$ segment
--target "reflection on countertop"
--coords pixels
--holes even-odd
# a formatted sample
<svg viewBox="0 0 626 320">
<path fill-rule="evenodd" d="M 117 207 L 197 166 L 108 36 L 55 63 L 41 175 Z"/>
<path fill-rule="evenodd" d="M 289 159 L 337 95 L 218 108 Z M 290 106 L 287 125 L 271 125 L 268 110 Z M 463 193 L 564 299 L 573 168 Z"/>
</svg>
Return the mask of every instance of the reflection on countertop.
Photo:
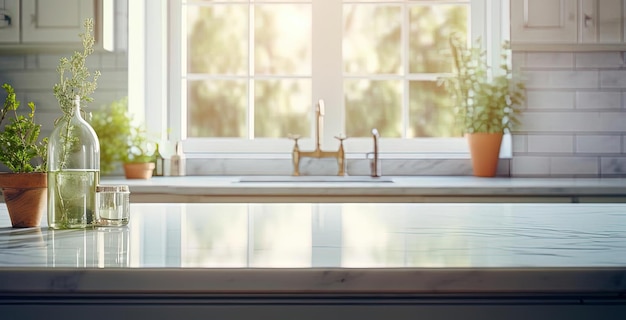
<svg viewBox="0 0 626 320">
<path fill-rule="evenodd" d="M 129 227 L 86 230 L 52 230 L 47 228 L 11 229 L 5 209 L 1 210 L 0 249 L 0 267 L 96 267 L 100 268 L 121 267 L 142 268 L 147 267 L 200 268 L 318 268 L 408 268 L 543 267 L 609 267 L 626 265 L 626 204 L 439 204 L 357 203 L 335 204 L 329 203 L 247 204 L 224 203 L 215 204 L 132 204 Z"/>
</svg>

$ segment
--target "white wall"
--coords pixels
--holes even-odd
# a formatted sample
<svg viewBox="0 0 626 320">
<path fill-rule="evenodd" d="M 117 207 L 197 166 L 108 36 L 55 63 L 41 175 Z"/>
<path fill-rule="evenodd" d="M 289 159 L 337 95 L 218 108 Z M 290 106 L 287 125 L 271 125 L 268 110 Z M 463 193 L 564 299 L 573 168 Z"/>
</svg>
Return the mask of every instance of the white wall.
<svg viewBox="0 0 626 320">
<path fill-rule="evenodd" d="M 522 125 L 513 137 L 513 158 L 511 164 L 511 176 L 590 177 L 611 177 L 626 176 L 626 72 L 622 52 L 515 52 L 513 59 L 514 67 L 519 68 L 526 78 L 527 92 L 527 100 L 522 119 Z"/>
</svg>

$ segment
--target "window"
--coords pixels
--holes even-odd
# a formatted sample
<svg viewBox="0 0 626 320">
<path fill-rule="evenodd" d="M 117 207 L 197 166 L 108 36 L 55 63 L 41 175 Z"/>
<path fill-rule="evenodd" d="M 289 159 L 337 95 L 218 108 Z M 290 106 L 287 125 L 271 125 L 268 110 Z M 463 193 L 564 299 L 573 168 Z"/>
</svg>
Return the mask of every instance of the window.
<svg viewBox="0 0 626 320">
<path fill-rule="evenodd" d="M 147 122 L 152 127 L 165 123 L 170 130 L 171 140 L 184 140 L 186 153 L 281 153 L 288 156 L 293 143 L 286 138 L 292 133 L 302 136 L 302 150 L 314 148 L 315 127 L 314 110 L 318 98 L 325 101 L 325 112 L 320 133 L 323 150 L 334 150 L 338 143 L 333 137 L 344 133 L 350 138 L 344 143 L 347 154 L 371 151 L 371 128 L 377 128 L 382 135 L 381 151 L 389 153 L 464 153 L 466 149 L 460 130 L 455 128 L 450 98 L 436 80 L 451 71 L 451 63 L 446 54 L 449 34 L 455 32 L 469 39 L 483 36 L 489 49 L 498 50 L 504 32 L 498 32 L 505 7 L 500 1 L 481 0 L 227 0 L 177 0 L 163 6 L 169 20 L 168 73 L 167 121 Z M 490 51 L 490 55 L 498 60 L 497 51 Z M 148 25 L 146 34 L 153 32 Z"/>
</svg>

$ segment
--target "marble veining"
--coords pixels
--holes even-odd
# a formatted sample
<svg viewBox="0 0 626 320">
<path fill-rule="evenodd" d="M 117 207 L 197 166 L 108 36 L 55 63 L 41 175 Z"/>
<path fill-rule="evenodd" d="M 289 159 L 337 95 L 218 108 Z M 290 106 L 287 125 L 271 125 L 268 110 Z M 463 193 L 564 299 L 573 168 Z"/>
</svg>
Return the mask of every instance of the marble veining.
<svg viewBox="0 0 626 320">
<path fill-rule="evenodd" d="M 51 230 L 44 226 L 40 228 L 12 229 L 4 205 L 0 210 L 0 291 L 50 290 L 68 292 L 87 290 L 247 290 L 310 291 L 353 291 L 374 292 L 470 290 L 487 291 L 528 290 L 532 291 L 569 290 L 626 291 L 626 204 L 512 204 L 286 203 L 218 203 L 210 204 L 131 204 L 131 222 L 125 228 L 99 228 L 91 230 Z"/>
</svg>

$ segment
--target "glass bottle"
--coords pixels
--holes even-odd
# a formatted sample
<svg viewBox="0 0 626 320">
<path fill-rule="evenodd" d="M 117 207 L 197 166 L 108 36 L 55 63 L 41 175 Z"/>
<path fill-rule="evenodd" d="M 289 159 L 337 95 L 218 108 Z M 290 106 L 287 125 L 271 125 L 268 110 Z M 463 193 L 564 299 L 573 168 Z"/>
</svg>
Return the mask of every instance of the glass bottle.
<svg viewBox="0 0 626 320">
<path fill-rule="evenodd" d="M 98 137 L 92 127 L 82 118 L 80 108 L 80 97 L 76 95 L 72 112 L 64 115 L 51 134 L 48 145 L 48 224 L 51 229 L 85 228 L 94 226 L 96 204 L 95 197 L 96 187 L 99 183 L 100 167 L 100 149 Z"/>
<path fill-rule="evenodd" d="M 157 142 L 155 151 L 153 155 L 155 166 L 154 170 L 153 171 L 153 176 L 164 176 L 164 165 L 165 161 L 159 150 L 159 145 Z"/>
</svg>

